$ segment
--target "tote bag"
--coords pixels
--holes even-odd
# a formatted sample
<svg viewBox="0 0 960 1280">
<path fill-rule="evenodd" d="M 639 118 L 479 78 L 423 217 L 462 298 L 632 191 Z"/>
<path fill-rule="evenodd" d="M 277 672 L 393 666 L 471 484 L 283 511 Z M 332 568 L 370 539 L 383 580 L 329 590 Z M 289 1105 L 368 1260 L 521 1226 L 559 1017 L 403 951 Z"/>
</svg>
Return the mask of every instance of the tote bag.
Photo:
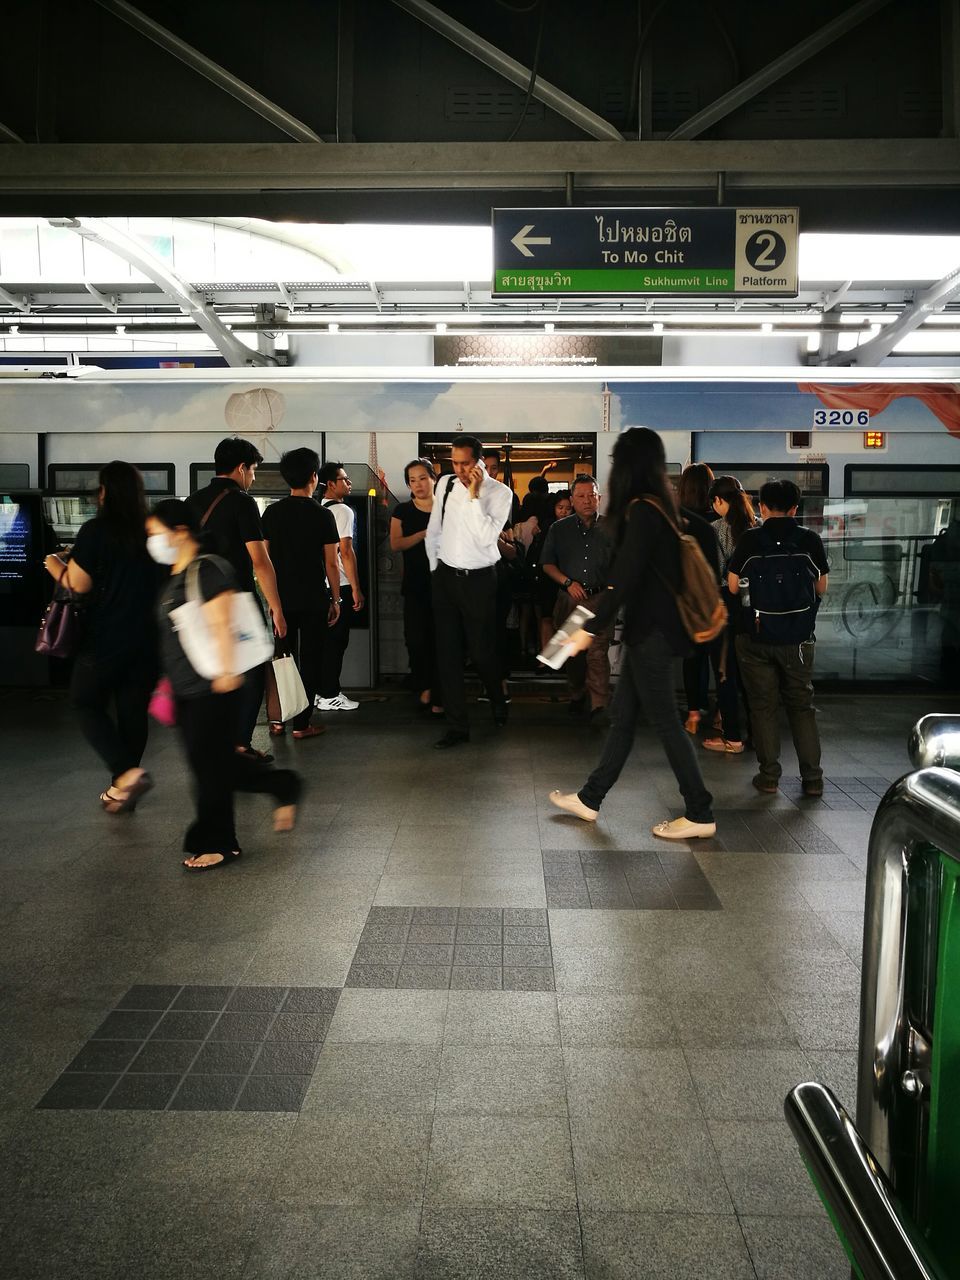
<svg viewBox="0 0 960 1280">
<path fill-rule="evenodd" d="M 293 657 L 289 655 L 282 655 L 274 658 L 268 673 L 266 696 L 268 719 L 275 722 L 286 722 L 291 720 L 307 708 L 309 701 L 300 674 Z"/>
<path fill-rule="evenodd" d="M 186 569 L 185 603 L 170 611 L 169 617 L 186 657 L 199 676 L 211 680 L 222 674 L 220 655 L 203 614 L 203 603 L 198 586 L 200 561 L 206 557 L 199 557 Z M 232 599 L 233 672 L 240 674 L 267 663 L 273 657 L 274 643 L 266 628 L 262 613 L 253 595 L 248 592 L 234 592 Z"/>
<path fill-rule="evenodd" d="M 52 598 L 43 615 L 34 648 L 37 653 L 61 659 L 72 657 L 79 645 L 80 631 L 82 624 L 81 616 L 82 598 L 78 598 L 68 587 L 61 585 L 68 566 L 64 566 L 54 588 Z"/>
</svg>

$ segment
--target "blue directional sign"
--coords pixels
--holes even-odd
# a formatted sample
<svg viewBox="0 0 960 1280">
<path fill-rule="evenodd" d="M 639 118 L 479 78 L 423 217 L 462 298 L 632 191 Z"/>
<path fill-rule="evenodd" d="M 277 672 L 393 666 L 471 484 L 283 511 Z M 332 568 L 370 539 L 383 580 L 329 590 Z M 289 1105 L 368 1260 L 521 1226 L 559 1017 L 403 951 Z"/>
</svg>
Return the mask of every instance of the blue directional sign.
<svg viewBox="0 0 960 1280">
<path fill-rule="evenodd" d="M 797 286 L 798 209 L 792 208 L 551 208 L 493 210 L 494 260 L 493 295 L 623 295 L 650 294 L 796 296 Z"/>
</svg>

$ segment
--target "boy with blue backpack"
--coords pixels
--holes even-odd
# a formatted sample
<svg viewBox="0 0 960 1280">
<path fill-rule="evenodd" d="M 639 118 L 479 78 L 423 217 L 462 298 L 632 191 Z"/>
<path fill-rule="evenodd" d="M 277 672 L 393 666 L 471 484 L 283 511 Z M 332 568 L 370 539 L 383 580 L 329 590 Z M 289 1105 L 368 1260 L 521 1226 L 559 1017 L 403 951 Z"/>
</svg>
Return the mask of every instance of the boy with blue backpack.
<svg viewBox="0 0 960 1280">
<path fill-rule="evenodd" d="M 759 496 L 762 526 L 742 533 L 728 565 L 727 589 L 740 600 L 739 634 L 736 639 L 737 656 L 751 711 L 753 737 L 759 768 L 752 784 L 762 793 L 776 793 L 781 772 L 779 714 L 781 705 L 785 708 L 799 763 L 803 792 L 810 797 L 823 795 L 820 741 L 813 702 L 814 628 L 820 601 L 827 588 L 829 567 L 821 537 L 795 520 L 801 492 L 791 480 L 774 480 L 762 485 Z"/>
</svg>

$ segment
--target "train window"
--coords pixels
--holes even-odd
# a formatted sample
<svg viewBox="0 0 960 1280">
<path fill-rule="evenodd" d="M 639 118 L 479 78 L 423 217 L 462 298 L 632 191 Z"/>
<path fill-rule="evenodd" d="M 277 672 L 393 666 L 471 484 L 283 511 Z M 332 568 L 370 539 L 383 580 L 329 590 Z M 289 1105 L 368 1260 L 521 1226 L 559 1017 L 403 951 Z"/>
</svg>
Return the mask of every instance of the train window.
<svg viewBox="0 0 960 1280">
<path fill-rule="evenodd" d="M 30 488 L 29 464 L 13 463 L 0 463 L 0 491 L 23 490 Z"/>
<path fill-rule="evenodd" d="M 260 463 L 257 468 L 253 492 L 253 496 L 276 497 L 289 495 L 289 487 L 283 479 L 277 464 Z M 216 473 L 213 465 L 206 463 L 190 463 L 190 492 L 194 493 L 210 484 Z"/>
<path fill-rule="evenodd" d="M 770 466 L 759 466 L 755 464 L 719 463 L 710 462 L 715 475 L 733 475 L 748 493 L 756 495 L 763 484 L 774 479 L 789 479 L 798 485 L 804 496 L 825 498 L 829 491 L 829 467 L 825 464 L 812 464 L 789 463 Z"/>
<path fill-rule="evenodd" d="M 99 487 L 99 474 L 102 464 L 48 464 L 48 491 L 53 494 L 95 494 Z M 144 489 L 148 497 L 166 496 L 175 492 L 175 469 L 173 464 L 138 464 L 137 467 L 143 477 Z"/>
<path fill-rule="evenodd" d="M 952 465 L 933 467 L 913 464 L 892 466 L 873 466 L 865 464 L 847 464 L 844 475 L 846 496 L 909 497 L 930 496 L 943 497 L 960 495 L 960 466 Z"/>
</svg>

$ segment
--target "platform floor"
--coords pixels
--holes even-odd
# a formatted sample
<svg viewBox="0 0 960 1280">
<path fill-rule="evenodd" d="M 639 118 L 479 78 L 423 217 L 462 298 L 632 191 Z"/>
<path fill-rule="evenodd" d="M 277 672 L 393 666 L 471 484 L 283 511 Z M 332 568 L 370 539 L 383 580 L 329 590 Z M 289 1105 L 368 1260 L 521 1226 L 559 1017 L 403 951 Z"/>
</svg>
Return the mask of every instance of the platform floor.
<svg viewBox="0 0 960 1280">
<path fill-rule="evenodd" d="M 672 777 L 647 730 L 595 829 L 551 809 L 547 791 L 581 785 L 601 739 L 550 702 L 516 699 L 507 731 L 496 735 L 477 705 L 473 743 L 443 756 L 428 749 L 436 733 L 398 692 L 334 717 L 324 739 L 279 743 L 278 756 L 300 766 L 310 786 L 296 833 L 274 837 L 265 800 L 241 799 L 242 861 L 199 878 L 180 871 L 178 848 L 189 804 L 175 732 L 155 729 L 146 759 L 159 784 L 132 818 L 108 818 L 96 803 L 105 778 L 78 734 L 63 696 L 0 692 L 4 792 L 0 860 L 0 1275 L 13 1279 L 323 1277 L 643 1280 L 847 1280 L 850 1271 L 803 1169 L 780 1111 L 788 1087 L 817 1077 L 853 1108 L 865 854 L 872 813 L 885 786 L 907 769 L 905 735 L 921 713 L 960 709 L 944 697 L 824 695 L 818 701 L 829 787 L 822 802 L 801 798 L 796 780 L 770 798 L 752 791 L 752 759 L 701 754 L 720 820 L 718 839 L 687 849 L 654 841 L 649 825 L 680 811 Z"/>
</svg>

